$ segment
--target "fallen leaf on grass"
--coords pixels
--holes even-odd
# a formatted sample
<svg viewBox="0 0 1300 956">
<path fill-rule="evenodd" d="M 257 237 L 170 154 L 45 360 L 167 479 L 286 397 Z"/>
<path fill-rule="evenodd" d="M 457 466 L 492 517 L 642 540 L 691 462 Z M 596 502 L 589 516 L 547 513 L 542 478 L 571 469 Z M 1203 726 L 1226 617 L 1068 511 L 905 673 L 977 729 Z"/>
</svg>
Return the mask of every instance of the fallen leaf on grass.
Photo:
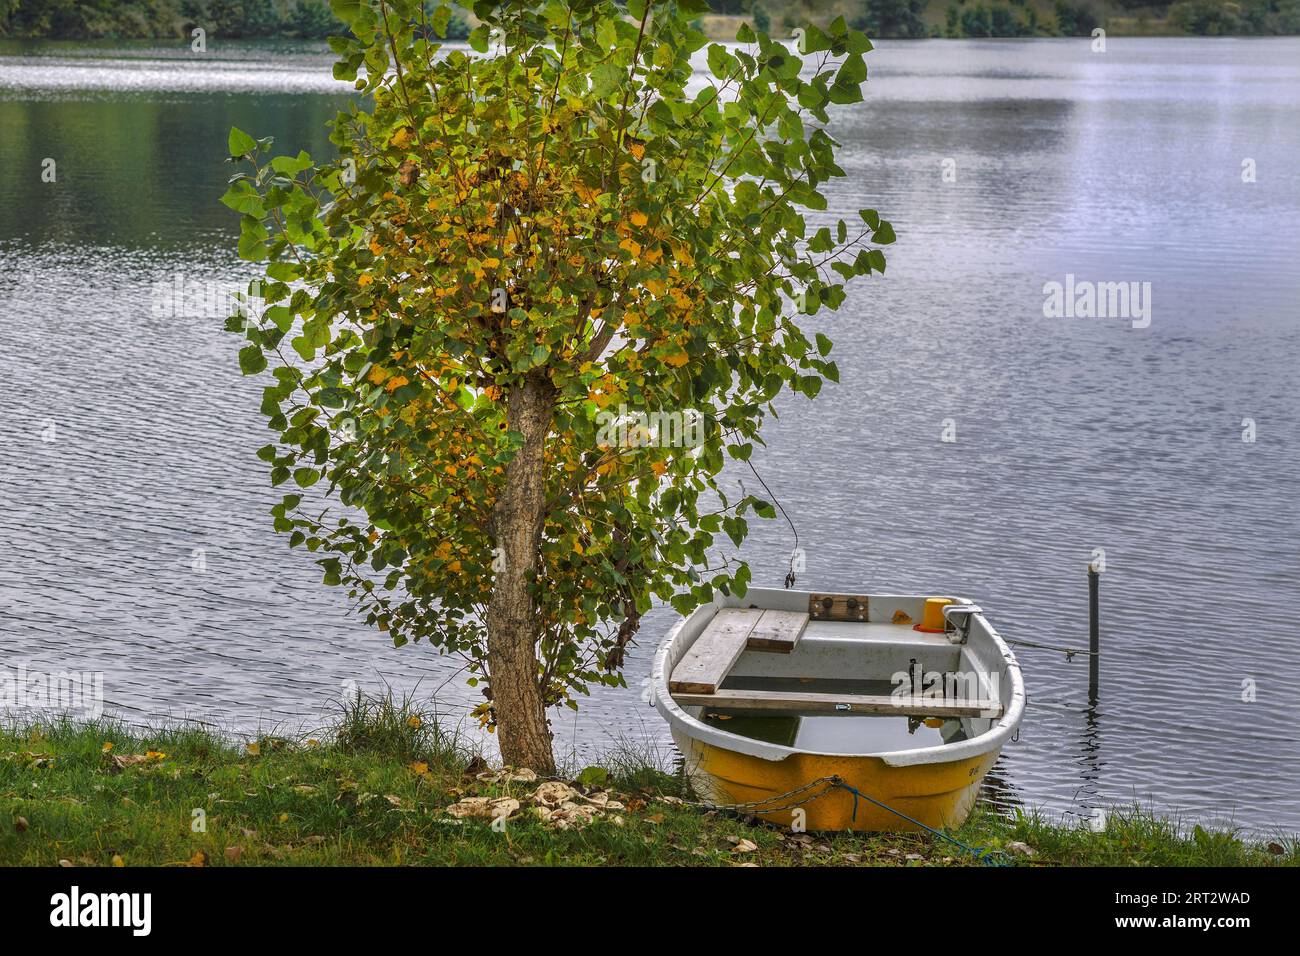
<svg viewBox="0 0 1300 956">
<path fill-rule="evenodd" d="M 520 801 L 509 797 L 467 797 L 447 807 L 446 812 L 454 818 L 484 818 L 495 819 L 499 817 L 508 818 L 520 809 Z"/>
<path fill-rule="evenodd" d="M 128 755 L 116 754 L 110 754 L 110 763 L 109 768 L 110 772 L 118 772 L 129 767 L 144 764 L 161 760 L 166 755 L 155 751 L 151 751 L 145 754 L 132 754 Z"/>
<path fill-rule="evenodd" d="M 234 863 L 238 863 L 245 849 L 241 846 L 230 846 L 225 849 L 224 854 L 227 861 Z"/>
<path fill-rule="evenodd" d="M 736 853 L 750 853 L 759 849 L 755 843 L 747 839 L 742 839 L 737 840 L 731 852 Z"/>
<path fill-rule="evenodd" d="M 532 796 L 532 802 L 544 807 L 558 807 L 577 798 L 580 794 L 574 789 L 561 781 L 547 781 L 539 786 Z"/>
<path fill-rule="evenodd" d="M 189 860 L 187 865 L 191 867 L 202 867 L 207 866 L 209 857 L 205 851 L 196 851 Z"/>
</svg>

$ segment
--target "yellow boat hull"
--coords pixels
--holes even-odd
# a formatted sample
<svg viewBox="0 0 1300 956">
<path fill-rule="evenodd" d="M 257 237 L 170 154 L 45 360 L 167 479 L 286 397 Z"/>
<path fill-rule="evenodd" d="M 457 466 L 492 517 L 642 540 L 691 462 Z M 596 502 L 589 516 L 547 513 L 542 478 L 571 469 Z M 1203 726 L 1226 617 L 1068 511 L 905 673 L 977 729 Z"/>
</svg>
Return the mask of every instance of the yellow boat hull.
<svg viewBox="0 0 1300 956">
<path fill-rule="evenodd" d="M 815 790 L 782 800 L 781 796 L 824 777 L 838 777 L 846 784 L 925 825 L 937 829 L 957 827 L 966 820 L 976 800 L 981 780 L 997 759 L 1000 748 L 959 760 L 898 766 L 872 756 L 796 753 L 777 761 L 740 753 L 675 733 L 695 790 L 707 801 L 722 806 L 768 801 L 775 808 L 808 798 Z M 764 820 L 809 831 L 900 831 L 920 829 L 915 824 L 842 788 L 832 787 L 816 799 L 789 809 L 752 811 Z M 795 816 L 802 809 L 802 820 Z"/>
</svg>

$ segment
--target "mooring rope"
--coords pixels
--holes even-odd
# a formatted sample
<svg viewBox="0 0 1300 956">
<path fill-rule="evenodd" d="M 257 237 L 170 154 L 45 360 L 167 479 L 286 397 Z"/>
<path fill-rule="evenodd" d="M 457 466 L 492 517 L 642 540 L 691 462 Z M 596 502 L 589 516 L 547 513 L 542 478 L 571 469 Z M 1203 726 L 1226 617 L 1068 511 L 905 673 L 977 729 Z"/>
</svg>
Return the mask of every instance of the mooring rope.
<svg viewBox="0 0 1300 956">
<path fill-rule="evenodd" d="M 1094 652 L 1084 650 L 1080 648 L 1075 648 L 1015 639 L 1005 639 L 1007 644 L 1038 649 L 1046 649 L 1065 653 L 1067 662 L 1077 655 L 1092 656 Z"/>
<path fill-rule="evenodd" d="M 988 847 L 978 848 L 967 844 L 900 811 L 848 784 L 836 774 L 820 778 L 785 793 L 761 800 L 735 804 L 716 804 L 693 801 L 682 801 L 687 804 L 717 810 L 758 814 L 772 813 L 795 808 L 821 798 L 836 789 L 843 789 L 853 795 L 854 802 L 851 819 L 856 821 L 859 799 L 865 800 L 958 847 L 985 866 L 1001 866 L 1006 864 L 992 856 L 1000 851 Z M 820 785 L 825 785 L 821 791 L 794 802 L 770 807 L 765 805 L 810 791 Z"/>
</svg>

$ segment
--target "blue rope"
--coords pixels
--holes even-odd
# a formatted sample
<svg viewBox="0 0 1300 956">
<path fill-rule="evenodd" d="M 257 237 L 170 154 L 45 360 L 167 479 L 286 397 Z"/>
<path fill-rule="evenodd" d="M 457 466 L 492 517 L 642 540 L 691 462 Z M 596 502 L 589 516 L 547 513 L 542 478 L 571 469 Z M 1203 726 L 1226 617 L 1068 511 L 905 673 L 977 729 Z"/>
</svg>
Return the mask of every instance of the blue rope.
<svg viewBox="0 0 1300 956">
<path fill-rule="evenodd" d="M 852 818 L 855 822 L 860 798 L 888 811 L 971 854 L 977 861 L 987 866 L 1006 866 L 991 855 L 996 852 L 990 848 L 976 848 L 963 843 L 947 834 L 928 825 L 860 791 L 835 775 L 829 781 L 832 787 L 837 787 L 849 791 L 853 796 L 853 805 Z"/>
</svg>

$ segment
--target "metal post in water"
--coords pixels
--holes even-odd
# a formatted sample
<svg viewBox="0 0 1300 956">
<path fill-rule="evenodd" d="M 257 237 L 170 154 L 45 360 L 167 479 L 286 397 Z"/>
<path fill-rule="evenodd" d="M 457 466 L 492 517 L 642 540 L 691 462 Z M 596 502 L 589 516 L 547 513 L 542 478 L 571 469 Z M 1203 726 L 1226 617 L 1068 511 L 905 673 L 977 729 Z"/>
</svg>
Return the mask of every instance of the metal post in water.
<svg viewBox="0 0 1300 956">
<path fill-rule="evenodd" d="M 1090 651 L 1089 662 L 1089 694 L 1093 699 L 1098 696 L 1099 674 L 1099 587 L 1100 573 L 1094 564 L 1090 564 L 1088 568 L 1089 603 L 1089 647 Z"/>
</svg>

